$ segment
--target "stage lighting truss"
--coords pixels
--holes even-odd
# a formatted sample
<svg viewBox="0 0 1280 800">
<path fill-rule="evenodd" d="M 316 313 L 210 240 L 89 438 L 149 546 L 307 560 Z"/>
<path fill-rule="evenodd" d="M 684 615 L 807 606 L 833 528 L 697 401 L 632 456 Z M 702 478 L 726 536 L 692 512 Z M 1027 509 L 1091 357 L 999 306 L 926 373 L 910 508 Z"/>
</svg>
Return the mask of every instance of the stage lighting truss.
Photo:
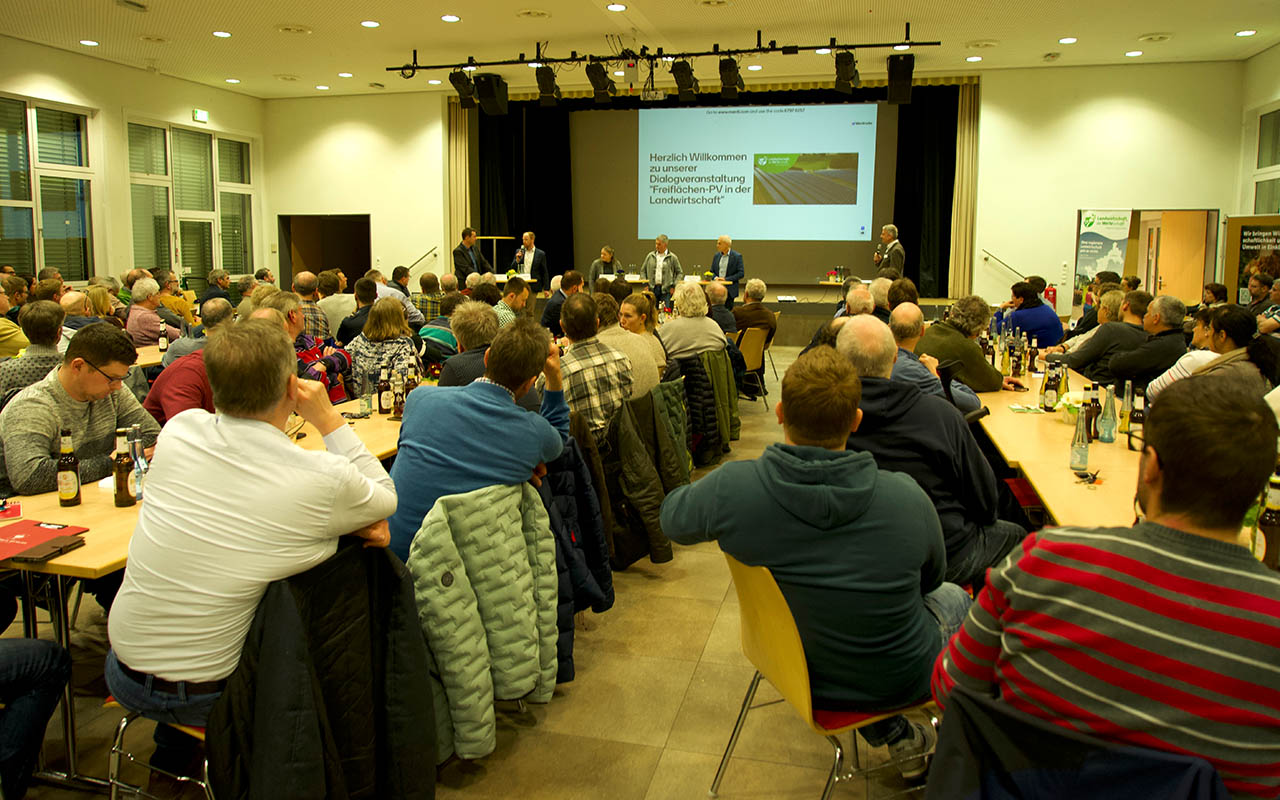
<svg viewBox="0 0 1280 800">
<path fill-rule="evenodd" d="M 617 87 L 604 62 L 594 61 L 587 64 L 585 69 L 587 77 L 592 86 L 595 102 L 599 104 L 608 104 L 617 91 Z"/>
<path fill-rule="evenodd" d="M 731 57 L 725 57 L 720 60 L 719 67 L 721 86 L 720 96 L 725 99 L 737 99 L 739 95 L 739 90 L 744 88 L 744 83 L 739 71 L 738 61 Z"/>
<path fill-rule="evenodd" d="M 845 94 L 852 94 L 853 89 L 861 86 L 861 82 L 857 67 L 856 56 L 850 51 L 841 51 L 835 55 L 836 76 L 834 89 Z"/>
<path fill-rule="evenodd" d="M 687 102 L 695 99 L 699 86 L 697 79 L 693 74 L 693 68 L 691 62 L 687 60 L 680 60 L 671 63 L 671 73 L 677 85 L 679 100 Z"/>
<path fill-rule="evenodd" d="M 556 106 L 561 98 L 561 91 L 557 84 L 554 70 L 549 66 L 544 65 L 536 68 L 535 74 L 539 90 L 539 105 L 544 106 Z"/>
</svg>

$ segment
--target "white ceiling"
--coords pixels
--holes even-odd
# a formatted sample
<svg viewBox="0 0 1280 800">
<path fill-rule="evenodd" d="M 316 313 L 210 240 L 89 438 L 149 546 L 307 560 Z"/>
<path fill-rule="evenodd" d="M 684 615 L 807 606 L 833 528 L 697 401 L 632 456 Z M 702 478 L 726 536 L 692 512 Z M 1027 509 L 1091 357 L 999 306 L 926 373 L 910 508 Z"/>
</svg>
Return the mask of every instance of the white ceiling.
<svg viewBox="0 0 1280 800">
<path fill-rule="evenodd" d="M 615 53 L 615 36 L 627 47 L 664 47 L 668 52 L 753 47 L 759 28 L 766 43 L 814 45 L 835 37 L 842 43 L 900 41 L 907 21 L 914 41 L 942 41 L 942 47 L 914 47 L 917 75 L 956 75 L 1005 68 L 1246 59 L 1280 42 L 1280 3 L 1275 0 L 960 0 L 794 0 L 780 8 L 775 0 L 724 0 L 720 6 L 703 5 L 706 0 L 623 0 L 629 8 L 620 14 L 604 9 L 609 0 L 128 0 L 149 6 L 145 12 L 130 10 L 118 0 L 0 0 L 0 34 L 265 98 L 321 95 L 316 84 L 331 86 L 329 94 L 448 90 L 447 72 L 423 73 L 408 81 L 384 67 L 408 62 L 415 47 L 422 64 L 511 59 L 523 52 L 532 60 L 536 42 L 548 42 L 548 57 L 567 57 L 571 50 L 598 55 Z M 805 54 L 749 57 L 764 69 L 742 74 L 748 85 L 832 79 L 832 56 Z M 505 75 L 513 92 L 535 88 L 533 70 L 521 65 L 490 69 Z M 864 78 L 883 77 L 886 50 L 861 50 L 858 65 Z M 561 68 L 559 83 L 566 91 L 589 86 L 581 66 Z M 715 60 L 705 57 L 695 62 L 695 74 L 707 85 L 719 85 Z M 1141 42 L 1138 37 L 1154 33 L 1172 35 L 1166 42 Z M 997 46 L 979 50 L 966 46 L 978 40 L 995 40 Z M 281 33 L 281 25 L 307 27 L 311 33 Z M 550 14 L 530 19 L 517 13 L 530 8 Z M 439 19 L 448 12 L 463 19 L 451 25 Z M 1240 39 L 1234 33 L 1254 28 L 1258 35 Z M 1141 58 L 1125 58 L 1125 50 L 1144 50 Z M 233 33 L 227 40 L 211 36 L 216 29 Z M 1075 45 L 1058 44 L 1063 36 L 1079 37 Z M 378 29 L 361 27 L 361 20 L 378 20 Z M 98 40 L 98 48 L 79 45 L 80 39 Z M 984 56 L 980 64 L 965 63 L 969 55 Z M 1044 56 L 1053 51 L 1062 55 L 1050 64 Z M 664 71 L 658 85 L 674 85 Z M 428 78 L 444 80 L 442 87 L 428 85 Z"/>
</svg>

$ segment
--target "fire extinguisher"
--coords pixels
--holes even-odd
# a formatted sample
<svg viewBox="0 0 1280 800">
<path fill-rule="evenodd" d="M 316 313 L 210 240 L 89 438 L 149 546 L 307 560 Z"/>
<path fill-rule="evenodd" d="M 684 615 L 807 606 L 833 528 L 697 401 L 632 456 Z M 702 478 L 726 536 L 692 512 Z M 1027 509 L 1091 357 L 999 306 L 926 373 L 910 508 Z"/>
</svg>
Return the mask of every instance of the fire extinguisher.
<svg viewBox="0 0 1280 800">
<path fill-rule="evenodd" d="M 1044 291 L 1044 301 L 1052 307 L 1056 308 L 1057 293 L 1055 285 L 1049 284 Z"/>
</svg>

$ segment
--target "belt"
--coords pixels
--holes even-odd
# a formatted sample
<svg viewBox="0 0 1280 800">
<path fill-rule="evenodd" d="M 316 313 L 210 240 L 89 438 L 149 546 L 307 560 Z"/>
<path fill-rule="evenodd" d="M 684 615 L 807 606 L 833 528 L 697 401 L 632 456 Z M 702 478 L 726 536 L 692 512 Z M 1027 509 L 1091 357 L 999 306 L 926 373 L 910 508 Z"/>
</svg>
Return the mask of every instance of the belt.
<svg viewBox="0 0 1280 800">
<path fill-rule="evenodd" d="M 199 682 L 185 681 L 173 682 L 145 673 L 137 671 L 120 662 L 117 662 L 122 672 L 133 681 L 141 685 L 145 686 L 150 678 L 152 689 L 177 694 L 185 692 L 188 696 L 221 692 L 226 686 L 226 679 L 211 681 Z"/>
</svg>

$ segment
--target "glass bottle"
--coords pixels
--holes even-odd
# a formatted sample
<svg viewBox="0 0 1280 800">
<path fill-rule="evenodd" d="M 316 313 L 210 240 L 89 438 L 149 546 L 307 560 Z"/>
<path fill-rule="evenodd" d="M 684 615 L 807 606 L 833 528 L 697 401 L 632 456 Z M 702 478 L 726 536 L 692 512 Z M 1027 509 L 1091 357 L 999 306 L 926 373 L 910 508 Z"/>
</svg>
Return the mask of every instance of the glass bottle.
<svg viewBox="0 0 1280 800">
<path fill-rule="evenodd" d="M 1106 386 L 1106 401 L 1098 422 L 1098 437 L 1101 442 L 1108 443 L 1115 442 L 1118 424 L 1115 400 L 1114 386 Z"/>
<path fill-rule="evenodd" d="M 1265 509 L 1258 518 L 1258 528 L 1262 532 L 1264 540 L 1264 553 L 1263 564 L 1273 570 L 1280 568 L 1280 466 L 1270 478 L 1266 492 Z"/>
<path fill-rule="evenodd" d="M 1010 346 L 1002 339 L 1000 350 L 1001 351 L 1000 360 L 1000 369 L 1002 376 L 1007 377 L 1011 376 L 1011 369 Z"/>
<path fill-rule="evenodd" d="M 1096 441 L 1100 438 L 1099 429 L 1099 424 L 1102 412 L 1102 408 L 1099 395 L 1101 390 L 1100 385 L 1095 383 L 1090 387 L 1089 396 L 1089 404 L 1090 414 L 1089 418 L 1090 436 L 1090 441 Z"/>
<path fill-rule="evenodd" d="M 405 381 L 401 374 L 397 372 L 394 377 L 393 384 L 393 393 L 392 416 L 398 418 L 403 416 L 405 401 L 405 391 L 404 389 Z"/>
<path fill-rule="evenodd" d="M 1088 465 L 1088 459 L 1089 443 L 1087 431 L 1087 407 L 1082 405 L 1077 416 L 1076 427 L 1071 447 L 1069 466 L 1071 470 L 1077 472 L 1087 471 Z"/>
<path fill-rule="evenodd" d="M 159 323 L 158 350 L 162 353 L 167 351 L 169 343 L 167 333 L 167 329 L 165 324 L 163 321 Z"/>
<path fill-rule="evenodd" d="M 1123 434 L 1128 434 L 1130 427 L 1130 417 L 1133 406 L 1133 388 L 1131 380 L 1126 380 L 1125 385 L 1123 399 L 1118 418 L 1118 433 Z"/>
<path fill-rule="evenodd" d="M 1047 412 L 1052 412 L 1056 408 L 1060 395 L 1060 388 L 1062 377 L 1062 369 L 1057 364 L 1051 364 L 1046 368 L 1045 378 L 1042 388 L 1041 406 Z"/>
<path fill-rule="evenodd" d="M 1036 371 L 1037 363 L 1039 357 L 1038 338 L 1032 338 L 1027 360 L 1029 371 L 1033 373 Z"/>
<path fill-rule="evenodd" d="M 417 375 L 416 368 L 411 368 L 409 372 L 407 373 L 405 381 L 404 393 L 406 398 L 419 384 L 419 380 Z"/>
<path fill-rule="evenodd" d="M 71 430 L 63 427 L 60 432 L 60 456 L 57 462 L 57 488 L 60 506 L 66 507 L 79 505 L 81 501 L 81 485 L 78 473 L 79 461 L 74 452 Z"/>
<path fill-rule="evenodd" d="M 388 368 L 384 365 L 380 371 L 380 375 L 377 387 L 378 407 L 378 413 L 381 415 L 388 415 L 392 413 L 394 404 L 394 396 L 388 376 Z"/>
<path fill-rule="evenodd" d="M 1010 372 L 1011 377 L 1019 378 L 1022 377 L 1023 368 L 1022 361 L 1022 355 L 1015 346 L 1015 348 L 1010 360 L 1011 363 Z"/>
<path fill-rule="evenodd" d="M 135 424 L 130 427 L 128 441 L 134 462 L 135 482 L 135 495 L 138 500 L 142 500 L 144 496 L 144 486 L 149 467 L 141 434 L 140 425 Z"/>
<path fill-rule="evenodd" d="M 116 443 L 113 461 L 114 503 L 116 507 L 128 507 L 136 504 L 136 477 L 134 473 L 134 460 L 130 452 L 129 433 L 128 428 L 117 428 L 116 433 Z"/>
<path fill-rule="evenodd" d="M 1145 401 L 1144 390 L 1141 388 L 1134 388 L 1134 404 L 1130 413 L 1129 424 L 1130 431 L 1138 432 L 1143 428 L 1145 416 Z"/>
</svg>

